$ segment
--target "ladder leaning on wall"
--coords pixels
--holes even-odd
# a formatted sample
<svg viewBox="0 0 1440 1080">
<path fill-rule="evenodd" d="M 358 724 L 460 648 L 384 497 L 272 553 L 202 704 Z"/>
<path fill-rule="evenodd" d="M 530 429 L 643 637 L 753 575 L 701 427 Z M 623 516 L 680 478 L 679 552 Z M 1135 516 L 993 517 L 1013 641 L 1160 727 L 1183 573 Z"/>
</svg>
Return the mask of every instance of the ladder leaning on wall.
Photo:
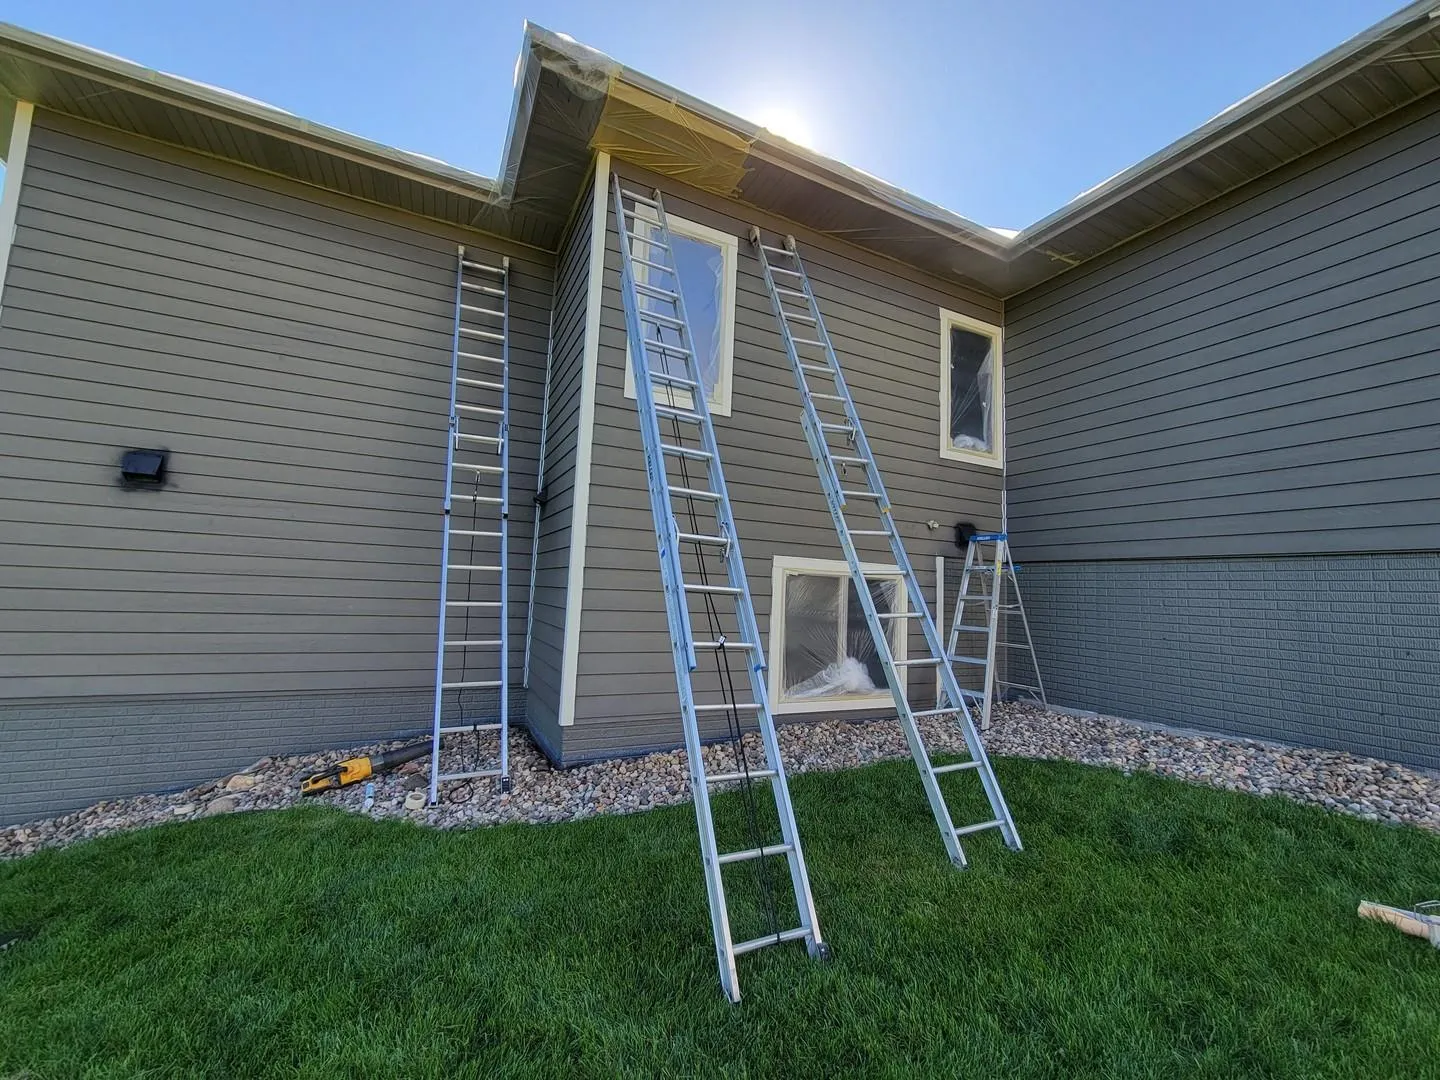
<svg viewBox="0 0 1440 1080">
<path fill-rule="evenodd" d="M 1043 705 L 1048 704 L 1010 550 L 1007 533 L 979 533 L 970 529 L 966 536 L 966 558 L 955 603 L 947 650 L 952 663 L 980 669 L 981 686 L 979 691 L 962 687 L 960 693 L 981 706 L 981 730 L 989 730 L 994 699 L 1003 694 L 1027 694 Z M 1018 666 L 1027 661 L 1034 683 L 1021 682 L 1017 672 Z M 1016 636 L 1016 620 L 1023 640 Z"/>
<path fill-rule="evenodd" d="M 509 790 L 508 745 L 509 663 L 508 635 L 509 397 L 510 266 L 508 256 L 498 266 L 470 259 L 462 246 L 457 254 L 444 495 L 440 594 L 436 654 L 429 803 L 436 803 L 441 783 L 498 778 L 502 790 Z M 440 754 L 445 737 L 471 735 L 468 764 L 443 773 Z M 489 751 L 491 732 L 499 743 L 493 755 Z M 446 717 L 446 704 L 452 704 L 453 715 Z"/>
<path fill-rule="evenodd" d="M 803 404 L 801 421 L 855 589 L 886 676 L 905 736 L 950 858 L 958 868 L 967 864 L 961 838 L 997 828 L 1009 848 L 1020 850 L 1020 839 L 895 523 L 886 491 L 793 237 L 786 237 L 783 248 L 765 244 L 757 228 L 750 235 Z M 879 612 L 866 582 L 856 539 L 886 544 L 904 583 L 907 607 L 903 612 Z M 979 778 L 992 815 L 985 820 L 956 827 L 938 779 L 948 773 L 973 771 Z M 955 713 L 969 753 L 968 761 L 935 766 L 917 722 L 924 718 Z M 941 708 L 915 711 L 909 703 L 900 670 L 933 669 L 944 696 Z M 897 660 L 890 645 L 889 629 L 912 622 L 919 625 L 925 655 Z M 869 519 L 854 527 L 851 515 Z M 822 390 L 812 389 L 811 378 L 821 381 Z"/>
<path fill-rule="evenodd" d="M 691 791 L 694 800 L 717 959 L 723 989 L 733 1002 L 740 997 L 735 957 L 768 945 L 802 939 L 813 958 L 829 955 L 820 933 L 790 794 L 767 697 L 764 655 L 699 364 L 688 323 L 670 234 L 659 190 L 642 194 L 625 189 L 617 175 L 611 188 L 620 244 L 628 345 L 675 670 Z M 723 867 L 748 862 L 756 874 L 768 912 L 771 932 L 737 944 L 732 939 Z M 753 847 L 722 853 L 718 847 L 710 794 L 712 784 L 739 784 Z M 700 716 L 726 720 L 737 759 L 735 772 L 707 774 L 701 748 Z M 767 869 L 778 856 L 787 860 L 798 925 L 780 928 Z M 781 842 L 768 844 L 759 833 L 751 783 L 769 779 Z M 745 756 L 743 729 L 754 724 L 765 759 L 752 769 Z M 714 659 L 715 679 L 702 690 L 694 680 L 700 652 Z M 704 619 L 704 638 L 699 638 L 691 619 Z M 732 657 L 744 672 L 738 676 L 730 667 Z M 697 701 L 697 695 L 720 700 Z"/>
</svg>

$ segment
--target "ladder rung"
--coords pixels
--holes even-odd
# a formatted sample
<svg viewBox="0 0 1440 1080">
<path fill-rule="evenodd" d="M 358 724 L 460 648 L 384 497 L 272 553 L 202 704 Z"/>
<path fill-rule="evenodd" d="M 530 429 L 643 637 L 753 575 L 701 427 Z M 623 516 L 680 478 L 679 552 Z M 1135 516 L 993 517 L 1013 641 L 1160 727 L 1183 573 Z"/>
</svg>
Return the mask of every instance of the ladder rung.
<svg viewBox="0 0 1440 1080">
<path fill-rule="evenodd" d="M 498 572 L 503 568 L 499 565 L 471 564 L 447 564 L 447 568 L 452 571 L 496 572 Z"/>
<path fill-rule="evenodd" d="M 497 538 L 501 536 L 500 531 L 480 530 L 474 530 L 456 529 L 452 528 L 449 533 L 453 536 L 488 537 Z"/>
<path fill-rule="evenodd" d="M 836 370 L 828 365 L 815 364 L 802 362 L 800 366 L 803 370 L 811 372 L 822 373 L 832 376 L 836 374 Z"/>
<path fill-rule="evenodd" d="M 940 775 L 948 773 L 977 769 L 981 763 L 977 759 L 968 761 L 932 767 L 932 772 L 936 775 Z"/>
<path fill-rule="evenodd" d="M 810 396 L 816 399 L 838 401 L 843 401 L 846 399 L 843 396 L 816 392 L 811 392 Z"/>
<path fill-rule="evenodd" d="M 497 505 L 501 504 L 503 500 L 497 496 L 485 496 L 470 494 L 455 493 L 451 492 L 451 499 L 490 505 Z"/>
<path fill-rule="evenodd" d="M 956 663 L 974 666 L 986 666 L 986 660 L 983 658 L 975 658 L 959 656 L 949 656 L 950 663 Z"/>
<path fill-rule="evenodd" d="M 815 339 L 801 338 L 792 336 L 792 343 L 799 345 L 804 345 L 824 348 L 824 342 Z"/>
<path fill-rule="evenodd" d="M 851 490 L 846 490 L 842 489 L 840 493 L 844 496 L 848 497 L 865 498 L 879 500 L 882 496 L 878 493 L 869 491 Z"/>
<path fill-rule="evenodd" d="M 684 584 L 684 591 L 704 594 L 727 595 L 739 596 L 742 591 L 739 587 L 702 584 Z"/>
<path fill-rule="evenodd" d="M 476 353 L 464 351 L 460 351 L 457 355 L 463 359 L 485 361 L 504 365 L 505 361 L 503 357 L 497 357 Z M 464 378 L 458 378 L 456 381 L 466 385 L 471 385 L 474 381 Z"/>
<path fill-rule="evenodd" d="M 891 534 L 886 530 L 858 530 L 852 529 L 848 531 L 851 536 L 888 536 Z"/>
<path fill-rule="evenodd" d="M 498 647 L 501 643 L 500 639 L 448 639 L 445 643 L 445 647 Z"/>
<path fill-rule="evenodd" d="M 689 349 L 673 344 L 647 338 L 644 342 L 645 347 L 655 349 L 673 356 L 689 357 L 692 353 Z"/>
<path fill-rule="evenodd" d="M 503 289 L 494 286 L 462 281 L 462 288 L 481 292 L 487 295 L 490 295 L 503 297 L 505 294 Z"/>
<path fill-rule="evenodd" d="M 697 641 L 693 642 L 693 647 L 697 649 L 704 649 L 717 650 L 721 649 L 748 650 L 754 650 L 758 648 L 754 643 L 741 641 Z"/>
<path fill-rule="evenodd" d="M 636 232 L 629 232 L 627 229 L 627 238 L 632 241 L 639 241 L 646 244 L 653 250 L 657 250 L 670 251 L 669 246 Z"/>
<path fill-rule="evenodd" d="M 679 317 L 669 316 L 647 310 L 638 312 L 639 319 L 653 322 L 658 325 L 667 326 L 677 329 L 683 328 L 685 324 Z"/>
<path fill-rule="evenodd" d="M 794 254 L 787 248 L 761 244 L 762 250 L 768 253 L 793 258 Z M 796 271 L 788 271 L 793 273 Z"/>
<path fill-rule="evenodd" d="M 499 383 L 483 380 L 457 377 L 456 382 L 462 385 L 497 391 L 502 391 L 506 388 L 503 383 Z"/>
<path fill-rule="evenodd" d="M 441 690 L 475 688 L 498 688 L 502 683 L 498 680 L 487 680 L 483 681 L 468 681 L 441 683 Z"/>
<path fill-rule="evenodd" d="M 671 495 L 676 495 L 707 500 L 717 502 L 721 501 L 721 494 L 712 491 L 701 489 L 669 485 L 667 489 Z"/>
<path fill-rule="evenodd" d="M 463 327 L 459 327 L 459 333 L 463 336 L 467 336 L 498 343 L 502 343 L 506 340 L 503 333 L 493 331 Z"/>
<path fill-rule="evenodd" d="M 698 388 L 698 383 L 692 380 L 682 376 L 673 375 L 667 372 L 654 370 L 652 369 L 649 374 L 650 380 L 661 382 L 673 386 L 677 386 L 693 390 Z"/>
<path fill-rule="evenodd" d="M 632 264 L 642 265 L 657 270 L 667 273 L 674 277 L 676 272 L 668 265 L 636 256 L 632 254 L 631 259 Z"/>
<path fill-rule="evenodd" d="M 752 952 L 769 945 L 784 942 L 801 940 L 809 936 L 811 932 L 802 927 L 753 939 L 734 945 L 731 950 L 733 955 L 737 956 Z"/>
<path fill-rule="evenodd" d="M 701 534 L 681 532 L 677 534 L 680 541 L 724 547 L 729 545 L 729 540 L 723 536 L 713 536 Z"/>
<path fill-rule="evenodd" d="M 919 618 L 923 613 L 919 611 L 904 611 L 906 612 L 884 613 L 877 613 L 877 617 L 881 620 Z"/>
<path fill-rule="evenodd" d="M 917 719 L 927 718 L 935 716 L 948 715 L 958 712 L 958 708 L 939 708 L 911 713 L 912 718 Z"/>
<path fill-rule="evenodd" d="M 1003 826 L 1004 822 L 1000 819 L 992 820 L 972 825 L 959 827 L 954 830 L 957 837 L 976 833 L 990 829 Z"/>
<path fill-rule="evenodd" d="M 823 422 L 818 426 L 824 431 L 828 431 L 853 433 L 854 429 L 851 425 L 834 423 Z"/>
<path fill-rule="evenodd" d="M 774 291 L 782 295 L 801 298 L 808 301 L 808 298 L 804 292 L 786 287 L 774 285 Z"/>
<path fill-rule="evenodd" d="M 868 465 L 867 459 L 861 457 L 843 456 L 832 456 L 832 462 L 836 462 L 848 465 Z"/>
<path fill-rule="evenodd" d="M 984 634 L 989 634 L 989 629 L 985 626 L 960 625 L 958 626 L 953 626 L 952 630 L 960 632 L 972 632 Z"/>
<path fill-rule="evenodd" d="M 655 412 L 659 415 L 667 416 L 693 423 L 701 423 L 703 418 L 699 413 L 692 411 L 664 405 L 655 405 Z"/>
<path fill-rule="evenodd" d="M 461 303 L 460 307 L 462 311 L 471 312 L 504 319 L 505 315 L 503 309 L 494 309 L 478 305 Z"/>
<path fill-rule="evenodd" d="M 710 452 L 698 449 L 679 446 L 661 442 L 662 452 L 694 460 L 710 460 L 712 456 Z"/>
<path fill-rule="evenodd" d="M 787 321 L 796 321 L 808 323 L 812 325 L 817 325 L 817 320 L 812 316 L 807 314 L 796 312 L 785 311 L 784 315 Z"/>
<path fill-rule="evenodd" d="M 504 410 L 500 408 L 489 406 L 480 406 L 456 403 L 455 409 L 460 412 L 491 416 L 504 416 Z"/>
<path fill-rule="evenodd" d="M 499 276 L 504 277 L 506 273 L 505 268 L 463 259 L 461 261 L 463 267 L 493 274 Z"/>
<path fill-rule="evenodd" d="M 482 473 L 498 474 L 504 471 L 501 466 L 487 465 L 478 464 L 463 462 L 452 462 L 452 468 L 457 469 L 464 469 Z"/>
<path fill-rule="evenodd" d="M 784 843 L 775 845 L 763 845 L 759 847 L 733 852 L 719 854 L 716 861 L 722 865 L 765 857 L 791 853 L 794 849 L 793 844 Z"/>
<path fill-rule="evenodd" d="M 747 779 L 765 779 L 777 777 L 777 772 L 772 769 L 757 769 L 747 772 L 735 772 L 707 775 L 706 779 L 708 783 L 715 784 L 740 781 Z"/>
<path fill-rule="evenodd" d="M 497 769 L 439 774 L 437 782 L 457 781 L 482 778 L 497 777 L 502 775 L 501 770 Z"/>
<path fill-rule="evenodd" d="M 634 288 L 643 295 L 673 303 L 678 301 L 679 296 L 676 291 L 662 289 L 642 282 L 634 282 Z"/>
<path fill-rule="evenodd" d="M 621 192 L 622 200 L 628 198 L 636 203 L 658 209 L 658 203 L 647 197 L 626 189 L 621 188 Z"/>
<path fill-rule="evenodd" d="M 927 658 L 909 659 L 896 661 L 892 661 L 893 666 L 900 667 L 923 666 L 937 666 L 944 661 L 940 658 L 931 657 Z"/>
<path fill-rule="evenodd" d="M 440 735 L 453 734 L 460 734 L 481 731 L 499 730 L 501 725 L 497 722 L 490 722 L 481 724 L 441 726 Z"/>
<path fill-rule="evenodd" d="M 485 608 L 498 608 L 502 605 L 500 601 L 456 601 L 446 600 L 446 607 Z"/>
<path fill-rule="evenodd" d="M 737 703 L 705 704 L 697 704 L 692 707 L 697 712 L 724 712 L 745 710 L 754 712 L 762 707 L 756 702 L 739 702 Z"/>
<path fill-rule="evenodd" d="M 777 266 L 770 266 L 772 273 L 782 273 L 791 275 L 797 277 L 803 277 L 800 271 L 792 268 Z M 773 251 L 778 251 L 782 249 L 767 248 L 766 250 Z M 789 252 L 785 250 L 784 255 L 790 256 Z"/>
</svg>

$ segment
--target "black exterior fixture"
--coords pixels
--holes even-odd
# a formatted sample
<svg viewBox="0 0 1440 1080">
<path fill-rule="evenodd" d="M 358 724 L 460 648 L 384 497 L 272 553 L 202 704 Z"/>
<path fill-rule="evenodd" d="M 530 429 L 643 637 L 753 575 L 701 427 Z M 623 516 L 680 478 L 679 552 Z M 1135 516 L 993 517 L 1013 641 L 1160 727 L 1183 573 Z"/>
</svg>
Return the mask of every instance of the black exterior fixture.
<svg viewBox="0 0 1440 1080">
<path fill-rule="evenodd" d="M 150 488 L 163 486 L 166 479 L 168 451 L 159 449 L 139 449 L 124 451 L 120 467 L 122 486 Z"/>
<path fill-rule="evenodd" d="M 980 531 L 974 524 L 967 522 L 957 522 L 955 526 L 955 546 L 962 550 L 967 550 L 970 538 Z"/>
</svg>

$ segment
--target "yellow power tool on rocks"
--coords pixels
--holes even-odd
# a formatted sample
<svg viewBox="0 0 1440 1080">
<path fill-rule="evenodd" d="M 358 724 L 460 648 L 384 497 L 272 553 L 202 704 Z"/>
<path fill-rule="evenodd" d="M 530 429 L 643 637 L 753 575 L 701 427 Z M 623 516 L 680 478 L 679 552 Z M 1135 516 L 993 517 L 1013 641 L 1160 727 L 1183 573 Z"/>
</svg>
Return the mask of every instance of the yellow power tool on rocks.
<svg viewBox="0 0 1440 1080">
<path fill-rule="evenodd" d="M 340 788 L 359 782 L 408 762 L 428 756 L 431 751 L 431 744 L 428 740 L 371 756 L 346 759 L 332 767 L 309 774 L 301 780 L 301 795 L 310 795 Z"/>
</svg>

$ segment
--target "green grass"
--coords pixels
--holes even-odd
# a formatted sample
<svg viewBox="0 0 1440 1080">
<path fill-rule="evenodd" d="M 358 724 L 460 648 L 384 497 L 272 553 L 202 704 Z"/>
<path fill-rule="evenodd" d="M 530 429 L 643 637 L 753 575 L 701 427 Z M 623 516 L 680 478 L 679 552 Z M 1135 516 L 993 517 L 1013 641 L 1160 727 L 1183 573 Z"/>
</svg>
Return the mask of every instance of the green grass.
<svg viewBox="0 0 1440 1080">
<path fill-rule="evenodd" d="M 0 954 L 0 1077 L 203 1076 L 400 1077 L 782 1075 L 1105 1077 L 1440 1077 L 1440 950 L 1354 915 L 1359 898 L 1405 903 L 1440 891 L 1440 840 L 1417 831 L 1381 827 L 1293 805 L 1072 765 L 1002 760 L 998 765 L 1027 848 L 1012 855 L 991 835 L 971 843 L 972 869 L 951 870 L 908 762 L 795 779 L 794 791 L 831 963 L 812 963 L 798 943 L 740 958 L 743 1003 L 731 1007 L 718 990 L 690 806 L 564 825 L 440 833 L 318 808 L 182 822 L 0 864 L 0 929 L 22 927 L 31 935 Z M 754 906 L 744 868 L 729 871 L 739 907 Z M 739 803 L 729 796 L 720 807 L 734 830 Z"/>
</svg>

